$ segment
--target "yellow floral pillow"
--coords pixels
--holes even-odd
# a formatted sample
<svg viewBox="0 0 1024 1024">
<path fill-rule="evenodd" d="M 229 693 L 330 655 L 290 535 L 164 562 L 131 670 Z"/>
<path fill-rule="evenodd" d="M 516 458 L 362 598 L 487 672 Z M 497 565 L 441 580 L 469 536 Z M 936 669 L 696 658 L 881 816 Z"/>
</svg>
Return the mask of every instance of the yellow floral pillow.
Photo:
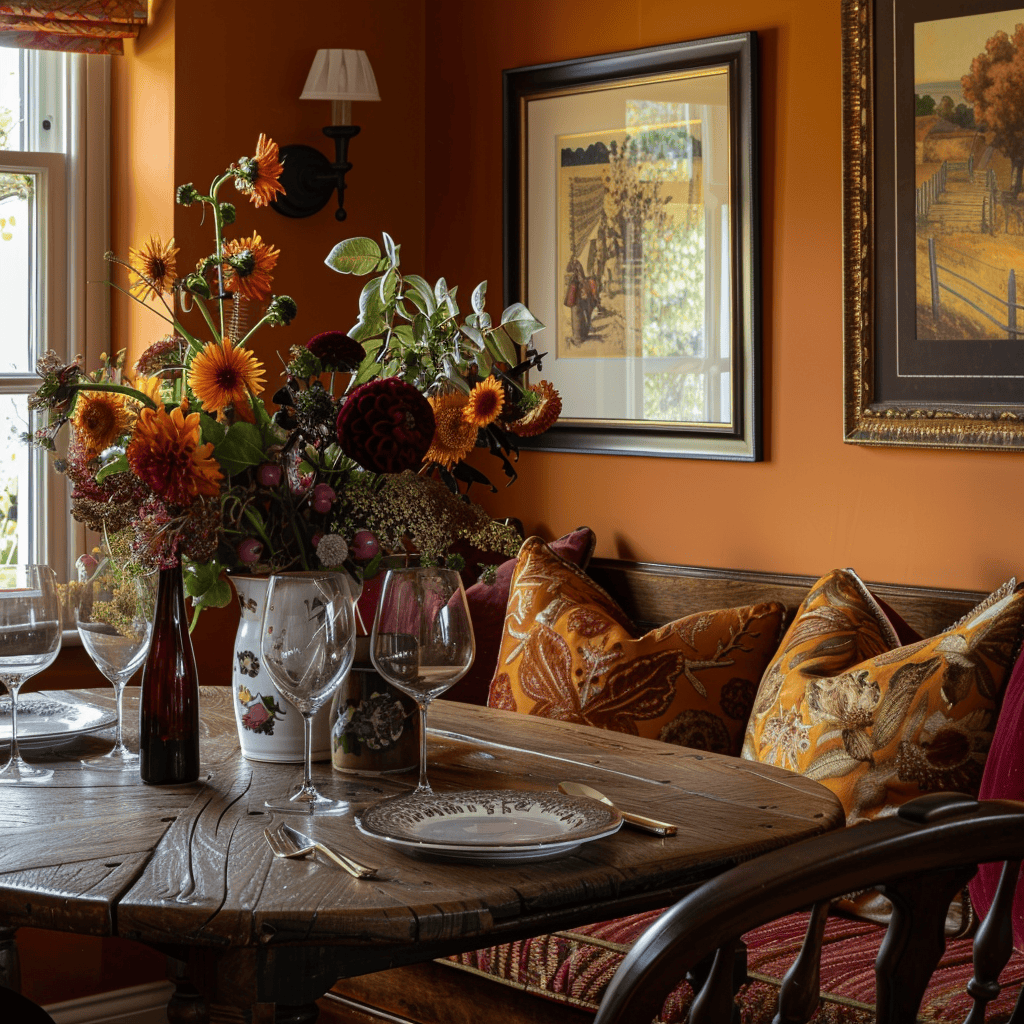
<svg viewBox="0 0 1024 1024">
<path fill-rule="evenodd" d="M 607 593 L 575 566 L 556 556 L 541 539 L 533 537 L 523 543 L 513 578 L 496 672 L 490 688 L 488 705 L 560 720 L 576 722 L 722 753 L 738 754 L 758 681 L 776 650 L 784 618 L 784 606 L 776 603 L 690 615 L 640 636 L 625 613 Z"/>
<path fill-rule="evenodd" d="M 1024 595 L 1011 579 L 945 633 L 902 647 L 882 608 L 853 571 L 835 570 L 817 583 L 803 602 L 759 688 L 743 746 L 743 757 L 791 769 L 823 783 L 841 798 L 850 824 L 892 813 L 901 804 L 923 792 L 949 790 L 977 794 L 1003 689 L 1024 636 Z"/>
</svg>

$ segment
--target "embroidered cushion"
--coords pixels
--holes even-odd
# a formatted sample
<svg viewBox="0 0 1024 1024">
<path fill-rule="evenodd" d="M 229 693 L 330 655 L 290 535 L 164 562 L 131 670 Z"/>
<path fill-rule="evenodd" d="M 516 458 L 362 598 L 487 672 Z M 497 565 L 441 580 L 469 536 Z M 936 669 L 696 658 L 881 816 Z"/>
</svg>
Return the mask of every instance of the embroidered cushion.
<svg viewBox="0 0 1024 1024">
<path fill-rule="evenodd" d="M 476 648 L 474 662 L 467 675 L 441 696 L 445 698 L 480 705 L 486 705 L 489 685 L 494 675 L 503 632 L 503 624 L 517 558 L 512 558 L 498 566 L 494 583 L 488 584 L 481 581 L 467 587 L 466 594 L 473 626 Z M 596 535 L 588 527 L 581 527 L 551 542 L 550 547 L 562 558 L 585 569 L 593 553 L 596 542 Z"/>
<path fill-rule="evenodd" d="M 850 824 L 894 812 L 898 805 L 922 793 L 942 789 L 977 794 L 1002 692 L 1020 647 L 1024 620 L 1024 598 L 1012 579 L 944 633 L 903 647 L 885 613 L 856 574 L 849 570 L 834 570 L 817 583 L 804 600 L 759 688 L 743 747 L 743 756 L 798 771 L 832 789 L 842 801 Z"/>
<path fill-rule="evenodd" d="M 1024 759 L 1021 754 L 1024 743 L 1024 652 L 1018 658 L 1006 688 L 1002 706 L 982 776 L 979 793 L 981 799 L 997 799 L 1024 800 Z M 994 898 L 1002 868 L 1002 864 L 982 864 L 969 884 L 971 899 L 979 916 L 983 919 Z M 1024 951 L 1024 879 L 1018 882 L 1011 914 L 1015 948 Z"/>
<path fill-rule="evenodd" d="M 776 649 L 784 615 L 783 605 L 772 602 L 755 606 L 694 614 L 641 635 L 618 604 L 580 569 L 559 557 L 538 537 L 523 543 L 513 577 L 498 662 L 488 699 L 490 706 L 580 723 L 724 753 L 737 754 L 758 681 Z"/>
</svg>

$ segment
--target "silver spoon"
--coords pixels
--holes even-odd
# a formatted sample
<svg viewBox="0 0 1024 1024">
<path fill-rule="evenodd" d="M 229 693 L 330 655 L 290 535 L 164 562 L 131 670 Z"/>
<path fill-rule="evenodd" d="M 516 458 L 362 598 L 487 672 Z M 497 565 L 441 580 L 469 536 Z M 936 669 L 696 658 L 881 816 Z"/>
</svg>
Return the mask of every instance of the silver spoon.
<svg viewBox="0 0 1024 1024">
<path fill-rule="evenodd" d="M 661 836 L 671 836 L 677 834 L 677 825 L 625 811 L 618 807 L 624 822 L 640 830 L 646 831 Z M 599 791 L 582 783 L 570 782 L 562 782 L 557 785 L 560 792 L 571 796 L 586 797 L 603 803 L 611 807 L 615 806 L 609 798 Z"/>
</svg>

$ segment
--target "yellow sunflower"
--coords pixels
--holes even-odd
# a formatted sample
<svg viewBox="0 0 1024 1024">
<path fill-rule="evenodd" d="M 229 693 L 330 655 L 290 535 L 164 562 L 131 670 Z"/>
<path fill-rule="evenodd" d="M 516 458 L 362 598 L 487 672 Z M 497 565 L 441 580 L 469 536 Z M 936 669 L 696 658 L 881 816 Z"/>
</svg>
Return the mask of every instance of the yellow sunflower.
<svg viewBox="0 0 1024 1024">
<path fill-rule="evenodd" d="M 170 291 L 177 274 L 176 257 L 179 249 L 174 246 L 174 238 L 164 244 L 158 236 L 152 235 L 142 247 L 129 249 L 129 263 L 139 277 L 131 286 L 130 290 L 144 300 L 151 296 L 155 298 Z"/>
<path fill-rule="evenodd" d="M 161 390 L 163 382 L 161 378 L 152 376 L 138 376 L 132 385 L 137 390 L 144 394 L 153 401 L 157 405 L 161 404 L 162 400 Z"/>
<path fill-rule="evenodd" d="M 468 398 L 468 402 L 464 410 L 463 415 L 467 422 L 478 428 L 486 427 L 497 419 L 502 410 L 504 403 L 504 390 L 500 382 L 492 376 L 487 377 L 473 388 Z"/>
<path fill-rule="evenodd" d="M 168 413 L 162 405 L 154 409 L 144 408 L 139 415 L 126 455 L 133 472 L 157 494 L 170 503 L 189 506 L 200 495 L 217 496 L 223 475 L 218 464 L 212 457 L 213 444 L 200 444 L 200 420 L 198 412 L 187 415 L 180 406 Z"/>
<path fill-rule="evenodd" d="M 249 393 L 258 394 L 264 390 L 264 367 L 249 350 L 239 347 L 234 347 L 230 339 L 225 337 L 221 343 L 211 342 L 194 358 L 188 372 L 188 384 L 207 412 L 221 414 L 230 404 L 241 418 L 252 421 L 252 412 L 248 398 Z"/>
<path fill-rule="evenodd" d="M 450 393 L 428 398 L 435 417 L 435 431 L 430 447 L 424 456 L 424 461 L 436 463 L 448 469 L 468 456 L 475 446 L 477 434 L 477 427 L 466 420 L 464 414 L 468 404 L 467 397 L 459 393 Z"/>
<path fill-rule="evenodd" d="M 119 393 L 95 391 L 81 391 L 78 395 L 71 421 L 74 426 L 77 437 L 90 454 L 99 454 L 129 430 L 131 421 L 125 402 L 125 396 Z"/>
<path fill-rule="evenodd" d="M 280 254 L 279 250 L 263 242 L 259 233 L 249 238 L 231 240 L 224 243 L 223 252 L 225 257 L 236 257 L 247 253 L 251 255 L 252 260 L 244 260 L 246 267 L 226 267 L 227 278 L 225 287 L 227 291 L 243 295 L 247 298 L 258 302 L 269 298 L 271 293 L 272 277 L 270 272 L 275 266 Z"/>
<path fill-rule="evenodd" d="M 278 180 L 283 170 L 279 157 L 279 146 L 261 132 L 256 149 L 255 160 L 258 167 L 258 174 L 248 194 L 251 202 L 258 207 L 267 206 L 277 193 L 285 194 L 285 190 Z"/>
<path fill-rule="evenodd" d="M 537 395 L 539 399 L 525 415 L 509 424 L 509 429 L 518 436 L 525 437 L 536 436 L 544 432 L 553 425 L 561 413 L 562 401 L 558 391 L 549 383 L 543 380 L 535 384 L 527 385 L 528 390 Z"/>
</svg>

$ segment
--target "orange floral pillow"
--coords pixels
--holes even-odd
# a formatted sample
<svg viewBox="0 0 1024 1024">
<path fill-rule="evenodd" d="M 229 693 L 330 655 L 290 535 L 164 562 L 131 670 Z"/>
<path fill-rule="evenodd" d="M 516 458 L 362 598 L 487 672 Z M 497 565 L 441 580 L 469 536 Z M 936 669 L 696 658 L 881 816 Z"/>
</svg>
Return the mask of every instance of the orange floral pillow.
<svg viewBox="0 0 1024 1024">
<path fill-rule="evenodd" d="M 490 688 L 488 705 L 560 720 L 576 722 L 723 753 L 738 754 L 758 681 L 776 650 L 784 617 L 784 607 L 776 603 L 690 615 L 640 636 L 625 613 L 607 593 L 573 565 L 557 556 L 537 537 L 524 541 L 513 578 L 496 672 Z"/>
<path fill-rule="evenodd" d="M 849 824 L 893 813 L 899 805 L 924 792 L 948 790 L 977 794 L 1001 696 L 1024 635 L 1024 595 L 1011 579 L 946 632 L 902 647 L 886 615 L 855 572 L 835 569 L 816 584 L 803 602 L 759 688 L 743 746 L 743 756 L 797 771 L 830 787 L 843 802 Z"/>
</svg>

